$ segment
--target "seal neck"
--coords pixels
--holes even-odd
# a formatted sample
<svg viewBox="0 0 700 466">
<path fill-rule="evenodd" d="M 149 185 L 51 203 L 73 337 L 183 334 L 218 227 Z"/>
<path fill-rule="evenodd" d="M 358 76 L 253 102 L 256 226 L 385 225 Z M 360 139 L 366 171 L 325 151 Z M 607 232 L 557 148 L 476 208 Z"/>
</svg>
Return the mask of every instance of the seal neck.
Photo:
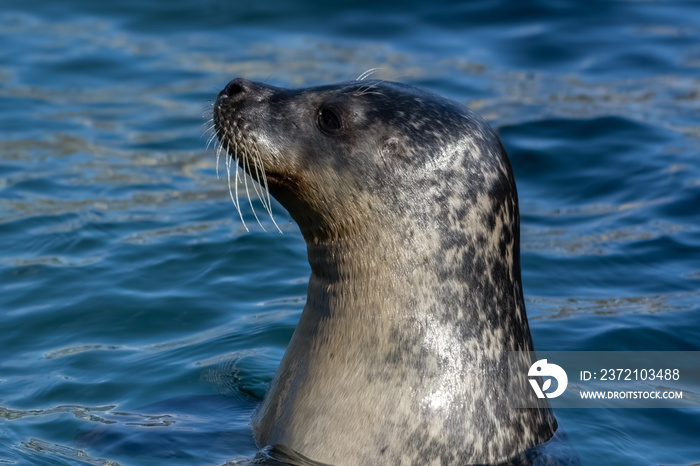
<svg viewBox="0 0 700 466">
<path fill-rule="evenodd" d="M 328 285 L 340 285 L 347 281 L 375 281 L 380 277 L 386 277 L 389 273 L 393 276 L 401 273 L 416 258 L 402 253 L 392 235 L 385 235 L 373 229 L 360 232 L 340 238 L 330 238 L 307 243 L 308 259 L 314 278 Z"/>
<path fill-rule="evenodd" d="M 315 318 L 322 316 L 345 317 L 349 319 L 367 317 L 375 323 L 420 320 L 430 316 L 443 338 L 449 335 L 454 345 L 462 346 L 466 340 L 482 338 L 484 334 L 496 335 L 499 339 L 487 343 L 493 353 L 504 354 L 510 351 L 533 351 L 533 346 L 526 315 L 521 282 L 518 237 L 504 243 L 487 247 L 484 242 L 467 238 L 453 244 L 441 230 L 398 228 L 386 231 L 377 226 L 346 237 L 306 243 L 311 272 L 305 314 L 315 313 Z"/>
</svg>

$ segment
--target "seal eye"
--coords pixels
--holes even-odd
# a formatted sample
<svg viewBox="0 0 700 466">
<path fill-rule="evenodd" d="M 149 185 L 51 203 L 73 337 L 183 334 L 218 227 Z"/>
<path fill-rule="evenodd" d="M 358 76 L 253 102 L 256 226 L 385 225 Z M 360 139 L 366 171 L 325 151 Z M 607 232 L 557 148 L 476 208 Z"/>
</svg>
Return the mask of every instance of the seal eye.
<svg viewBox="0 0 700 466">
<path fill-rule="evenodd" d="M 338 115 L 335 111 L 325 108 L 324 108 L 319 111 L 318 116 L 318 124 L 321 130 L 327 132 L 335 132 L 341 129 L 342 125 L 340 117 Z"/>
</svg>

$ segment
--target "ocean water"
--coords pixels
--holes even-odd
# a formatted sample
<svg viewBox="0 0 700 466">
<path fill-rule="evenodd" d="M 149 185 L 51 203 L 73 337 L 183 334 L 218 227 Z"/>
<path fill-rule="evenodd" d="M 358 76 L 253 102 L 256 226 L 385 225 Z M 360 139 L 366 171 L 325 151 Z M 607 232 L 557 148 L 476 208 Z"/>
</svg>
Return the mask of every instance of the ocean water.
<svg viewBox="0 0 700 466">
<path fill-rule="evenodd" d="M 700 3 L 664 1 L 493 1 L 311 2 L 138 1 L 106 2 L 37 0 L 24 2 L 0 1 L 0 465 L 208 465 L 236 463 L 257 453 L 248 421 L 271 380 L 304 305 L 309 270 L 304 243 L 297 228 L 279 204 L 272 207 L 283 234 L 262 214 L 259 227 L 249 206 L 243 209 L 247 232 L 231 202 L 224 177 L 217 178 L 214 152 L 205 133 L 217 92 L 237 75 L 290 88 L 353 79 L 370 68 L 379 68 L 376 77 L 418 85 L 473 107 L 498 131 L 511 159 L 521 199 L 523 288 L 537 350 L 611 350 L 700 351 Z M 560 409 L 555 414 L 583 464 L 700 464 L 700 409 Z"/>
</svg>

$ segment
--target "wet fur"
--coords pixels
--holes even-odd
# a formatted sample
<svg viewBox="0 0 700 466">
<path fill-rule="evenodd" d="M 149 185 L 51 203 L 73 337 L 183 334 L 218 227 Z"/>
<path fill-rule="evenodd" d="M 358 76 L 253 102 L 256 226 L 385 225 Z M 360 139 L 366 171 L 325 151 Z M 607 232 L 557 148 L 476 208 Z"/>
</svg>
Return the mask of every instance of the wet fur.
<svg viewBox="0 0 700 466">
<path fill-rule="evenodd" d="M 492 129 L 468 108 L 411 86 L 383 81 L 361 81 L 291 91 L 244 80 L 235 80 L 218 96 L 213 117 L 220 147 L 257 180 L 290 212 L 305 238 L 312 272 L 304 311 L 275 378 L 252 423 L 258 446 L 277 445 L 319 462 L 338 465 L 379 464 L 457 465 L 505 461 L 552 437 L 557 425 L 550 409 L 512 410 L 507 399 L 508 351 L 533 351 L 523 298 L 520 271 L 518 198 L 507 154 Z M 342 127 L 332 135 L 319 129 L 319 110 L 330 109 L 341 117 Z"/>
</svg>

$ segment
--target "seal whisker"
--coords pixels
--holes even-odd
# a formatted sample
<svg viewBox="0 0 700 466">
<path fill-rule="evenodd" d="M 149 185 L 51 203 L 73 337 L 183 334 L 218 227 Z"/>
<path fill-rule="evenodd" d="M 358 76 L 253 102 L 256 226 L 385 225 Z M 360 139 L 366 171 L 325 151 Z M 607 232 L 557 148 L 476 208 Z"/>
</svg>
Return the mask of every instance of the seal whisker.
<svg viewBox="0 0 700 466">
<path fill-rule="evenodd" d="M 358 81 L 362 81 L 377 71 L 383 69 L 380 67 L 374 67 L 376 68 L 371 68 L 367 70 L 360 75 L 354 80 Z"/>
<path fill-rule="evenodd" d="M 247 181 L 248 177 L 244 175 L 243 177 L 245 189 L 249 204 L 251 208 L 253 214 L 257 222 L 262 229 L 266 231 L 259 219 L 254 208 L 248 187 Z M 249 161 L 249 157 L 247 153 L 247 145 L 244 145 L 243 148 L 244 153 L 241 159 L 245 165 L 247 172 L 251 173 Z"/>
<path fill-rule="evenodd" d="M 238 141 L 239 140 L 234 140 L 234 149 L 236 165 L 235 178 L 235 180 L 237 184 L 240 182 L 239 173 L 239 165 L 240 165 L 239 161 L 240 159 L 238 155 L 239 154 Z M 238 186 L 236 185 L 236 193 L 237 191 Z"/>
<path fill-rule="evenodd" d="M 249 175 L 254 178 L 255 183 L 253 183 L 253 186 L 256 196 L 265 209 L 265 201 L 262 196 L 261 177 L 260 169 L 255 158 L 253 153 L 251 153 L 251 143 L 245 145 L 245 158 L 248 170 Z M 255 170 L 255 174 L 251 168 L 251 162 Z"/>
<path fill-rule="evenodd" d="M 362 96 L 371 94 L 382 95 L 375 93 L 371 92 L 372 87 L 368 86 L 364 86 L 364 85 L 360 87 L 355 91 L 354 95 L 358 96 Z"/>
<path fill-rule="evenodd" d="M 208 127 L 207 128 L 204 132 L 203 134 L 205 134 L 215 129 L 215 125 L 214 120 L 215 119 L 211 118 L 205 122 L 204 125 Z"/>
<path fill-rule="evenodd" d="M 259 165 L 262 176 L 262 180 L 263 190 L 265 194 L 266 200 L 263 200 L 264 204 L 270 215 L 271 215 L 271 199 L 268 186 L 263 159 L 262 159 L 259 148 L 256 146 L 254 146 L 253 158 L 256 165 Z"/>
<path fill-rule="evenodd" d="M 217 148 L 216 153 L 216 171 L 217 179 L 219 179 L 219 164 L 220 156 L 223 146 L 223 142 L 220 141 L 222 140 L 217 140 L 216 145 Z"/>
<path fill-rule="evenodd" d="M 378 96 L 384 95 L 380 92 L 374 92 L 367 90 L 358 95 L 362 96 L 367 95 L 380 95 Z"/>
<path fill-rule="evenodd" d="M 240 206 L 240 201 L 238 198 L 238 161 L 237 154 L 231 155 L 228 150 L 226 152 L 228 156 L 226 160 L 226 164 L 228 185 L 229 192 L 231 199 L 233 203 L 236 208 L 243 225 L 247 232 L 249 231 L 242 214 Z M 235 160 L 236 166 L 235 193 L 235 199 L 232 192 L 231 179 L 231 165 Z M 228 132 L 225 130 L 226 139 L 230 141 L 230 137 L 228 136 Z M 218 153 L 217 155 L 217 171 L 218 169 Z"/>
<path fill-rule="evenodd" d="M 255 149 L 253 148 L 251 159 L 255 169 L 258 185 L 260 185 L 258 190 L 256 192 L 264 209 L 269 212 L 268 200 L 265 194 L 266 192 L 264 187 L 264 183 L 266 183 L 266 177 L 264 172 L 264 168 L 259 160 Z"/>
<path fill-rule="evenodd" d="M 249 231 L 246 224 L 244 220 L 240 209 L 239 204 L 233 194 L 231 182 L 231 171 L 230 167 L 232 162 L 230 156 L 226 161 L 227 178 L 228 184 L 228 189 L 231 200 L 238 212 L 241 219 L 243 225 L 247 232 Z"/>
<path fill-rule="evenodd" d="M 264 189 L 261 185 L 266 182 L 266 178 L 264 172 L 264 168 L 262 167 L 258 158 L 258 152 L 256 147 L 253 145 L 249 149 L 248 156 L 252 163 L 255 169 L 255 174 L 257 183 L 254 185 L 257 196 L 266 211 L 268 210 L 268 207 L 266 198 L 263 194 Z"/>
<path fill-rule="evenodd" d="M 202 133 L 203 136 L 210 132 L 212 132 L 208 139 L 205 148 L 205 152 L 208 152 L 209 148 L 213 141 L 216 141 L 215 147 L 219 148 L 220 141 L 218 137 L 218 132 L 216 129 L 216 125 L 214 121 L 214 118 L 210 118 L 205 124 L 209 127 Z M 220 151 L 216 150 L 217 158 L 216 169 L 217 175 L 217 179 L 219 178 L 218 171 L 218 166 L 219 152 Z"/>
<path fill-rule="evenodd" d="M 209 146 L 210 146 L 211 142 L 217 138 L 217 134 L 213 126 L 212 126 L 203 133 L 204 136 L 207 132 L 214 130 L 207 140 L 207 144 L 205 150 L 208 150 Z"/>
<path fill-rule="evenodd" d="M 383 80 L 376 80 L 375 82 L 367 84 L 358 88 L 356 95 L 360 96 L 372 94 L 377 95 L 384 95 L 380 92 L 369 92 L 376 88 L 383 83 L 387 81 Z"/>
<path fill-rule="evenodd" d="M 239 130 L 235 133 L 236 139 L 236 153 L 239 153 L 238 141 L 240 140 L 241 154 L 240 160 L 245 164 L 245 168 L 251 178 L 254 176 L 250 166 L 250 161 L 251 157 L 250 150 L 251 144 L 249 140 L 245 138 L 242 132 Z M 259 183 L 253 183 L 253 188 L 258 198 L 262 201 L 264 207 L 264 201 L 261 199 Z M 244 182 L 250 205 L 252 210 L 254 210 L 247 185 L 247 180 L 244 173 Z M 256 176 L 259 181 L 260 174 L 256 172 Z"/>
<path fill-rule="evenodd" d="M 263 165 L 257 153 L 257 149 L 253 148 L 254 152 L 251 156 L 252 162 L 255 167 L 256 175 L 258 178 L 258 184 L 262 185 L 256 190 L 256 194 L 266 212 L 267 212 L 276 228 L 281 233 L 279 227 L 274 219 L 271 208 L 271 203 L 269 195 L 269 191 Z"/>
<path fill-rule="evenodd" d="M 237 156 L 235 159 L 235 193 L 237 200 L 238 198 L 239 175 L 239 160 Z M 237 204 L 239 216 L 243 219 L 242 214 L 240 208 L 240 202 L 239 200 L 239 204 Z M 246 227 L 246 231 L 250 231 Z M 244 225 L 245 227 L 245 223 L 244 221 Z"/>
<path fill-rule="evenodd" d="M 256 145 L 254 148 L 254 159 L 256 166 L 259 162 L 262 173 L 262 177 L 264 190 L 267 197 L 267 201 L 266 204 L 263 200 L 263 205 L 264 205 L 269 215 L 271 220 L 278 231 L 282 234 L 282 232 L 275 220 L 272 211 L 271 205 L 272 205 L 267 178 L 265 174 L 264 162 L 259 150 Z"/>
<path fill-rule="evenodd" d="M 215 131 L 214 133 L 211 134 L 207 141 L 206 147 L 205 148 L 205 152 L 208 151 L 209 148 L 212 142 L 217 139 L 217 135 Z"/>
</svg>

